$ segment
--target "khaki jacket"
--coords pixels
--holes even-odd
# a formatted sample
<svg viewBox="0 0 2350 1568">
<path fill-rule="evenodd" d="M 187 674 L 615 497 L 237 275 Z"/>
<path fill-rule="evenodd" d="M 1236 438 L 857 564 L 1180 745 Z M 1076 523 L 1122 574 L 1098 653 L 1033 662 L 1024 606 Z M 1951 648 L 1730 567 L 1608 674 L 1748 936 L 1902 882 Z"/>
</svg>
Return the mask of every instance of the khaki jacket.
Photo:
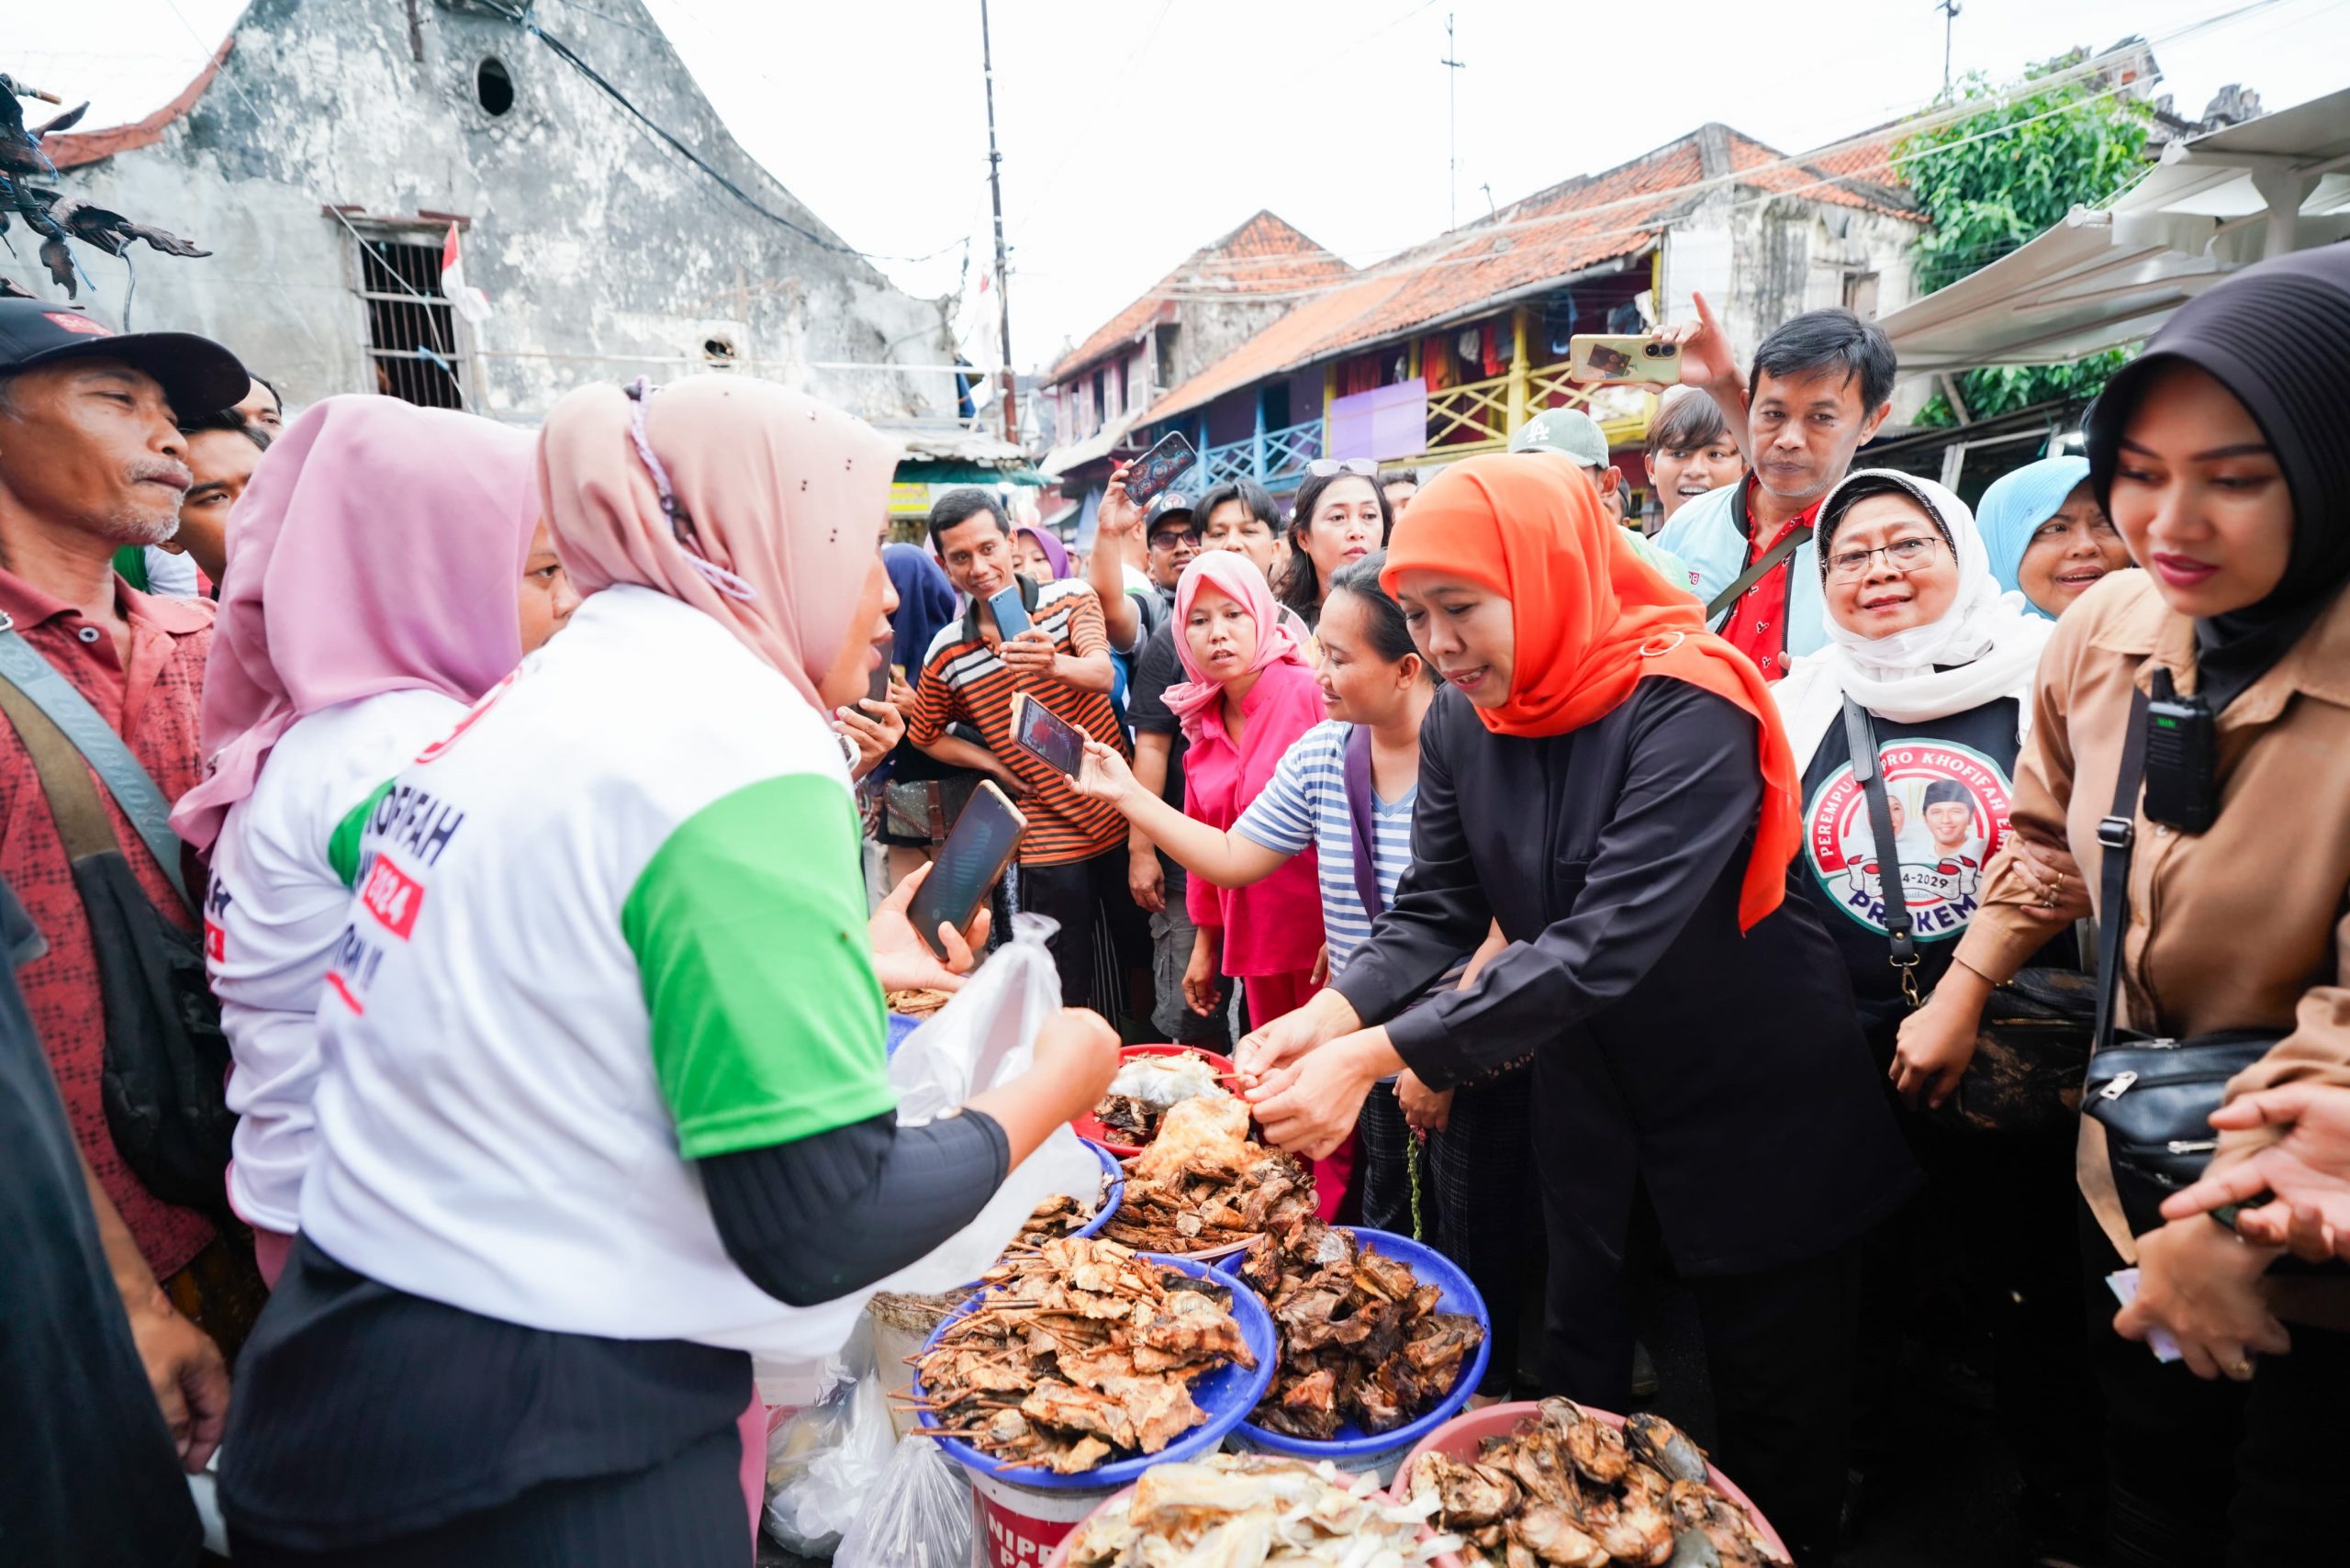
<svg viewBox="0 0 2350 1568">
<path fill-rule="evenodd" d="M 2288 655 L 2221 712 L 2216 724 L 2221 809 L 2210 831 L 2193 836 L 2138 818 L 2122 961 L 2121 1022 L 2137 1029 L 2183 1037 L 2233 1027 L 2290 1031 L 2266 1057 L 2228 1083 L 2227 1098 L 2300 1079 L 2350 1085 L 2350 593 L 2343 594 Z M 2170 611 L 2143 571 L 2112 574 L 2063 616 L 2039 666 L 2032 731 L 2019 759 L 2013 823 L 2020 837 L 2069 849 L 2093 897 L 2101 884 L 2098 824 L 2110 810 L 2133 687 L 2146 688 L 2154 666 L 2168 667 L 2179 690 L 2195 689 L 2193 622 Z M 1985 902 L 1957 949 L 1961 960 L 1994 976 L 2013 973 L 2048 935 L 2033 883 L 2004 852 L 1987 868 Z M 2118 1227 L 2100 1137 L 2085 1141 L 2084 1188 L 2112 1236 Z M 2269 1127 L 2221 1136 L 2214 1169 L 2237 1162 L 2281 1135 Z M 2350 1298 L 2350 1282 L 2301 1280 L 2293 1284 Z"/>
</svg>

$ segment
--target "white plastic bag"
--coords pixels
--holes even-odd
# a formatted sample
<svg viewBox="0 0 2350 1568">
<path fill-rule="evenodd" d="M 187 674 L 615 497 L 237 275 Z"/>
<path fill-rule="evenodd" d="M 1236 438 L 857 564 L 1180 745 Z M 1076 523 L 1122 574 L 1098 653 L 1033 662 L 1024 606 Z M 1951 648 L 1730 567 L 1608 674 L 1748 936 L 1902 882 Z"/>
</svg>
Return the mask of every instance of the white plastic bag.
<svg viewBox="0 0 2350 1568">
<path fill-rule="evenodd" d="M 1046 941 L 1055 926 L 1041 917 L 1022 914 L 1013 917 L 1013 938 L 989 958 L 946 1006 L 902 1042 L 890 1062 L 890 1079 L 898 1094 L 901 1125 L 920 1125 L 1029 1069 L 1035 1035 L 1060 1009 L 1060 984 Z M 918 1294 L 951 1290 L 973 1282 L 992 1266 L 1038 1204 L 1059 1193 L 1091 1202 L 1098 1192 L 1102 1168 L 1093 1153 L 1064 1125 L 1013 1170 L 975 1220 L 941 1246 L 880 1283 L 879 1289 Z"/>
<path fill-rule="evenodd" d="M 861 1325 L 839 1356 L 827 1362 L 827 1371 L 841 1373 L 820 1400 L 775 1428 L 768 1436 L 767 1495 L 764 1515 L 767 1533 L 787 1549 L 805 1556 L 831 1554 L 870 1500 L 889 1466 L 894 1437 L 881 1381 L 875 1367 L 870 1325 Z"/>
<path fill-rule="evenodd" d="M 966 1474 L 942 1453 L 935 1439 L 913 1435 L 900 1441 L 880 1483 L 872 1490 L 861 1513 L 846 1531 L 834 1558 L 834 1568 L 963 1568 L 972 1561 L 974 1517 L 971 1485 Z"/>
</svg>

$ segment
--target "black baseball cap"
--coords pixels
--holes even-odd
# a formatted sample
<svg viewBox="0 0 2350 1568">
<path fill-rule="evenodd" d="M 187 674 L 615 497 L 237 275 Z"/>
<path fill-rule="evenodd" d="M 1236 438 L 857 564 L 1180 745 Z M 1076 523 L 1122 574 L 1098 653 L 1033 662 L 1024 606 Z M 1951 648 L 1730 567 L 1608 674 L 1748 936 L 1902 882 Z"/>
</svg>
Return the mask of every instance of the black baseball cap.
<svg viewBox="0 0 2350 1568">
<path fill-rule="evenodd" d="M 161 385 L 176 416 L 184 420 L 230 408 L 244 398 L 252 382 L 248 371 L 231 352 L 212 341 L 193 334 L 172 332 L 119 333 L 83 308 L 37 299 L 0 298 L 0 376 L 72 359 L 113 359 L 152 376 Z"/>
<path fill-rule="evenodd" d="M 1171 519 L 1187 521 L 1194 517 L 1195 508 L 1192 498 L 1179 489 L 1171 487 L 1153 499 L 1148 508 L 1144 533 L 1146 540 L 1165 521 Z"/>
</svg>

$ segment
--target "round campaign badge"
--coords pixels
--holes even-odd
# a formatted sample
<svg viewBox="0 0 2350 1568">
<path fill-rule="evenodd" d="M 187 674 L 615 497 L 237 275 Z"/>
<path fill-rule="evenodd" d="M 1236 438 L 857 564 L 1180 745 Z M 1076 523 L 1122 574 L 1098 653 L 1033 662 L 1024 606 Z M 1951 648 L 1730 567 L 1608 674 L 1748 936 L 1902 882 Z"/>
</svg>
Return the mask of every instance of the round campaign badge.
<svg viewBox="0 0 2350 1568">
<path fill-rule="evenodd" d="M 1983 871 L 2009 832 L 2012 783 L 1996 764 L 1969 747 L 1932 741 L 1891 743 L 1878 754 L 1886 786 L 1903 895 L 1919 941 L 1948 939 L 1961 934 L 1979 902 Z M 1864 791 L 1847 762 L 1814 796 L 1807 815 L 1806 852 L 1813 875 L 1848 917 L 1881 934 L 1886 928 L 1880 863 Z"/>
</svg>

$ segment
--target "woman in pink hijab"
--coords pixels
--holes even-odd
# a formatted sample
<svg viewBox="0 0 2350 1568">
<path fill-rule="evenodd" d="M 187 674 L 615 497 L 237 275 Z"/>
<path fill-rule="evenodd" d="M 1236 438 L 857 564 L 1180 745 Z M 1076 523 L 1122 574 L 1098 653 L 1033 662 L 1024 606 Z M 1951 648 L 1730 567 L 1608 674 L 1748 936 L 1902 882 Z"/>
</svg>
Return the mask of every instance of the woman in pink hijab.
<svg viewBox="0 0 2350 1568">
<path fill-rule="evenodd" d="M 1185 734 L 1185 815 L 1227 832 L 1271 779 L 1288 748 L 1326 717 L 1319 683 L 1296 637 L 1283 624 L 1264 577 L 1243 554 L 1212 550 L 1194 560 L 1179 580 L 1174 610 L 1175 646 L 1189 681 L 1169 688 L 1163 698 Z M 1299 1006 L 1320 987 L 1324 933 L 1316 857 L 1308 848 L 1259 883 L 1225 890 L 1194 876 L 1186 897 L 1197 936 L 1183 984 L 1188 1002 L 1203 1014 L 1216 1004 L 1218 972 L 1242 983 L 1251 1026 L 1259 1027 Z M 1326 1220 L 1336 1215 L 1351 1166 L 1348 1149 L 1315 1165 L 1319 1204 Z"/>
<path fill-rule="evenodd" d="M 1038 1033 L 1029 1071 L 922 1126 L 899 1126 L 885 1059 L 885 989 L 957 984 L 906 918 L 917 872 L 868 919 L 850 775 L 829 714 L 865 690 L 889 628 L 890 582 L 878 545 L 897 450 L 865 423 L 798 393 L 748 377 L 709 375 L 666 388 L 582 387 L 548 414 L 540 475 L 559 555 L 587 597 L 565 632 L 398 776 L 357 846 L 369 866 L 319 1017 L 319 1142 L 285 1275 L 240 1367 L 220 1495 L 241 1568 L 563 1563 L 565 1568 L 744 1568 L 766 1445 L 752 1360 L 801 1364 L 836 1350 L 878 1285 L 972 1222 L 1014 1165 L 1107 1090 L 1118 1040 L 1095 1014 L 1065 1011 Z M 951 927 L 938 939 L 968 967 Z"/>
<path fill-rule="evenodd" d="M 314 1023 L 334 946 L 347 924 L 358 820 L 378 789 L 550 633 L 576 605 L 540 518 L 531 432 L 380 397 L 341 396 L 314 405 L 277 440 L 230 517 L 229 559 L 203 697 L 203 740 L 211 772 L 176 805 L 173 826 L 211 861 L 205 951 L 235 1062 L 227 1098 L 239 1115 L 228 1192 L 234 1210 L 252 1226 L 263 1277 L 274 1284 L 297 1222 L 297 1198 L 313 1142 L 311 1100 L 318 1065 Z"/>
</svg>

